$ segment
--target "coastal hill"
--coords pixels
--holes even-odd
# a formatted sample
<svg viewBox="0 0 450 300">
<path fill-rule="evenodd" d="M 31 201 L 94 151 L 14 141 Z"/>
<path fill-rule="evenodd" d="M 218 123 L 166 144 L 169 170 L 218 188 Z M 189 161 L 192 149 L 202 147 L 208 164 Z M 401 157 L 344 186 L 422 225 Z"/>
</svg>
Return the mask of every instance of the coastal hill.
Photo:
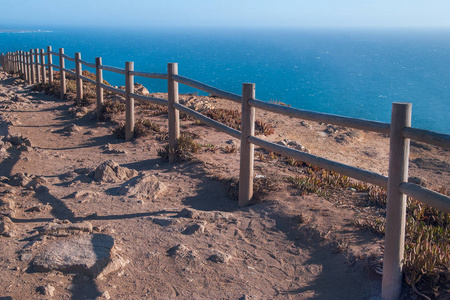
<svg viewBox="0 0 450 300">
<path fill-rule="evenodd" d="M 103 122 L 98 122 L 94 106 L 75 107 L 71 100 L 62 100 L 34 89 L 18 77 L 0 72 L 0 187 L 1 221 L 0 232 L 0 299 L 27 299 L 49 298 L 62 299 L 257 299 L 378 299 L 381 289 L 384 208 L 378 200 L 383 192 L 335 174 L 256 148 L 255 167 L 255 199 L 251 206 L 239 209 L 236 198 L 240 142 L 185 116 L 181 116 L 181 130 L 185 143 L 177 163 L 171 165 L 164 159 L 167 140 L 167 115 L 163 109 L 150 105 L 136 105 L 136 117 L 140 130 L 136 139 L 126 142 L 120 138 L 120 129 L 125 117 L 120 97 L 107 94 L 108 108 Z M 294 119 L 257 111 L 257 117 L 262 123 L 261 135 L 266 139 L 331 159 L 387 175 L 389 138 L 383 135 Z M 435 190 L 450 185 L 450 156 L 447 150 L 415 143 L 411 146 L 410 179 Z M 190 94 L 179 96 L 182 103 L 205 113 L 232 119 L 231 111 L 240 107 L 223 99 Z M 416 298 L 416 292 L 404 283 L 403 299 Z M 444 281 L 438 297 L 447 297 Z M 165 94 L 150 94 L 164 99 Z M 142 94 L 148 92 L 138 85 Z"/>
</svg>

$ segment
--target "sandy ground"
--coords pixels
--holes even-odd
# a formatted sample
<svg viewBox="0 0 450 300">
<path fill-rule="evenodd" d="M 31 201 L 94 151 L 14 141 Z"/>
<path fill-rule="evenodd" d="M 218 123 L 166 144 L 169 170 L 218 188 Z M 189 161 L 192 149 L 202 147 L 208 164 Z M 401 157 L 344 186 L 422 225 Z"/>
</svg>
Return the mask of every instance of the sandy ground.
<svg viewBox="0 0 450 300">
<path fill-rule="evenodd" d="M 72 104 L 32 90 L 19 79 L 0 73 L 0 139 L 10 134 L 28 138 L 29 145 L 3 147 L 0 158 L 0 199 L 8 195 L 14 199 L 11 218 L 15 226 L 10 237 L 0 236 L 0 299 L 64 299 L 357 299 L 379 299 L 382 277 L 374 271 L 383 254 L 383 237 L 357 228 L 352 224 L 355 220 L 383 213 L 365 201 L 365 195 L 349 190 L 338 191 L 328 198 L 312 194 L 302 195 L 288 183 L 277 178 L 295 175 L 299 170 L 271 161 L 255 160 L 255 174 L 274 179 L 276 187 L 263 194 L 257 204 L 240 209 L 227 190 L 226 180 L 238 175 L 239 155 L 221 150 L 234 142 L 238 148 L 240 142 L 205 126 L 197 126 L 191 121 L 182 122 L 182 130 L 196 132 L 200 144 L 213 144 L 217 149 L 213 151 L 204 150 L 195 155 L 195 160 L 171 165 L 160 158 L 156 152 L 166 144 L 154 135 L 127 142 L 117 139 L 112 133 L 115 124 L 96 122 L 89 114 L 77 118 L 68 111 Z M 34 256 L 58 237 L 43 238 L 37 234 L 40 228 L 56 219 L 77 222 L 88 221 L 94 226 L 94 232 L 110 235 L 114 240 L 114 249 L 128 264 L 102 278 L 94 278 L 76 273 L 55 271 L 35 272 L 31 259 L 23 259 L 24 248 Z M 358 131 L 351 134 L 345 128 L 327 128 L 327 124 L 316 124 L 257 112 L 257 117 L 275 125 L 275 133 L 266 138 L 273 141 L 286 139 L 299 142 L 315 154 L 386 174 L 388 161 L 388 137 Z M 86 174 L 107 160 L 113 160 L 122 166 L 147 175 L 153 175 L 168 189 L 152 199 L 136 198 L 118 191 L 126 180 L 111 183 L 95 181 Z M 411 149 L 411 176 L 421 176 L 432 187 L 448 186 L 449 180 L 447 165 L 450 161 L 448 152 L 435 147 L 423 149 L 420 145 Z M 39 188 L 11 186 L 9 180 L 17 173 L 40 179 Z M 210 101 L 216 107 L 233 107 L 230 103 L 215 98 Z M 153 117 L 153 122 L 166 126 L 166 116 Z M 40 291 L 49 286 L 53 287 L 52 292 Z M 179 213 L 188 208 L 193 215 Z M 138 110 L 138 117 L 145 115 L 145 110 Z M 405 295 L 412 295 L 405 286 Z"/>
</svg>

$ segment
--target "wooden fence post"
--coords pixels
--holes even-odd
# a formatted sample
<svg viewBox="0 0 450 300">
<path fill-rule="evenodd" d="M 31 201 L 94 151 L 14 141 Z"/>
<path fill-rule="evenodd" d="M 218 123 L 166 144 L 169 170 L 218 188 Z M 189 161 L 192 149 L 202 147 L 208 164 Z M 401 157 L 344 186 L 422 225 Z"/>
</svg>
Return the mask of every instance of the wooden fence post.
<svg viewBox="0 0 450 300">
<path fill-rule="evenodd" d="M 16 60 L 16 55 L 13 51 L 13 53 L 11 53 L 11 69 L 13 73 L 16 73 L 16 63 L 15 58 Z"/>
<path fill-rule="evenodd" d="M 77 97 L 76 101 L 77 105 L 80 105 L 83 98 L 83 82 L 80 76 L 82 75 L 82 65 L 80 61 L 81 59 L 81 53 L 79 52 L 77 53 L 75 53 L 75 57 L 76 77 L 76 81 Z"/>
<path fill-rule="evenodd" d="M 20 51 L 18 51 L 20 50 L 16 51 L 16 63 L 17 73 L 19 73 L 20 75 L 21 71 L 21 66 L 20 55 Z"/>
<path fill-rule="evenodd" d="M 50 84 L 52 84 L 54 80 L 53 68 L 52 65 L 53 63 L 51 51 L 52 51 L 52 47 L 51 46 L 47 46 L 47 63 L 48 67 L 49 79 Z"/>
<path fill-rule="evenodd" d="M 255 85 L 250 83 L 243 83 L 242 102 L 241 125 L 241 134 L 240 166 L 239 187 L 239 206 L 245 206 L 249 204 L 253 196 L 253 175 L 254 153 L 254 145 L 248 142 L 248 137 L 253 136 L 255 131 L 255 108 L 250 106 L 247 102 L 251 99 L 255 99 Z"/>
<path fill-rule="evenodd" d="M 26 52 L 26 57 L 25 55 L 26 61 L 27 77 L 27 83 L 30 84 L 31 84 L 31 56 L 30 52 Z"/>
<path fill-rule="evenodd" d="M 16 66 L 17 65 L 16 60 L 16 54 L 17 56 L 16 52 L 13 52 L 12 55 L 12 69 L 14 74 L 17 73 Z"/>
<path fill-rule="evenodd" d="M 65 66 L 65 60 L 63 56 L 64 54 L 64 48 L 59 48 L 59 52 L 60 70 L 60 82 L 61 96 L 61 100 L 63 100 L 65 96 L 66 92 L 66 85 L 65 70 L 64 72 Z"/>
<path fill-rule="evenodd" d="M 21 66 L 23 77 L 24 80 L 26 81 L 27 76 L 26 72 L 26 68 L 25 55 L 24 51 L 21 50 L 20 52 L 21 62 Z"/>
<path fill-rule="evenodd" d="M 41 49 L 40 52 L 41 69 L 41 73 L 42 83 L 44 83 L 45 84 L 47 80 L 46 79 L 46 75 L 45 62 L 44 49 Z"/>
<path fill-rule="evenodd" d="M 126 113 L 125 136 L 125 140 L 127 141 L 131 140 L 134 136 L 134 126 L 135 122 L 134 109 L 134 98 L 129 94 L 134 92 L 134 75 L 130 74 L 131 71 L 134 71 L 134 62 L 126 62 L 125 71 L 126 69 L 126 83 L 125 87 L 126 99 Z"/>
<path fill-rule="evenodd" d="M 179 109 L 178 111 L 174 106 L 174 103 L 178 103 L 179 101 L 178 82 L 172 79 L 172 75 L 178 75 L 178 63 L 168 63 L 168 118 L 169 140 L 169 162 L 172 163 L 176 161 L 175 149 L 177 144 L 177 141 L 180 136 Z"/>
<path fill-rule="evenodd" d="M 32 79 L 34 75 L 32 71 L 32 56 L 31 52 L 27 52 L 27 58 L 28 66 L 27 64 L 28 80 L 28 84 L 32 84 Z"/>
<path fill-rule="evenodd" d="M 40 69 L 40 62 L 39 57 L 40 57 L 39 53 L 39 49 L 35 49 L 35 59 L 36 83 L 40 83 L 41 82 Z"/>
<path fill-rule="evenodd" d="M 35 53 L 34 51 L 35 57 L 35 69 L 36 83 L 40 83 L 41 82 L 40 65 L 40 61 L 39 57 L 40 57 L 39 53 L 39 49 L 35 49 Z"/>
<path fill-rule="evenodd" d="M 36 83 L 35 70 L 34 61 L 35 57 L 34 54 L 34 50 L 32 49 L 30 49 L 30 64 L 31 84 L 35 84 Z"/>
<path fill-rule="evenodd" d="M 410 141 L 402 136 L 402 129 L 411 126 L 411 103 L 393 103 L 392 110 L 390 136 L 390 150 L 387 199 L 384 260 L 383 259 L 382 300 L 398 299 L 400 297 L 402 282 L 402 272 L 404 257 L 405 223 L 406 221 L 406 196 L 399 191 L 399 185 L 404 182 L 408 182 L 408 169 Z"/>
<path fill-rule="evenodd" d="M 104 82 L 103 81 L 103 73 L 101 68 L 100 67 L 102 63 L 102 59 L 101 57 L 97 57 L 95 61 L 96 63 L 96 87 L 97 107 L 97 120 L 99 120 L 103 111 L 103 101 L 104 103 L 103 94 L 103 88 L 99 85 Z"/>
<path fill-rule="evenodd" d="M 2 66 L 3 72 L 5 70 L 4 65 L 4 53 L 1 53 L 0 56 L 0 65 Z"/>
</svg>

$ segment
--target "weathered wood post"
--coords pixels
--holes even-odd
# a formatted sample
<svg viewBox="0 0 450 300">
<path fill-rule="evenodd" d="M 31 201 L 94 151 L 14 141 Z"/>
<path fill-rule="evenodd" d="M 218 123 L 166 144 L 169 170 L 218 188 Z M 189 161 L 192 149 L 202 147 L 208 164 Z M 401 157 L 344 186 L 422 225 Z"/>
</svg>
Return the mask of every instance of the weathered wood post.
<svg viewBox="0 0 450 300">
<path fill-rule="evenodd" d="M 255 85 L 250 83 L 243 83 L 242 102 L 241 127 L 241 140 L 240 165 L 239 188 L 239 206 L 245 206 L 249 204 L 253 196 L 253 176 L 254 154 L 254 145 L 248 142 L 248 137 L 253 136 L 255 131 L 255 108 L 250 106 L 247 102 L 251 99 L 255 99 Z"/>
<path fill-rule="evenodd" d="M 11 67 L 12 73 L 15 73 L 15 53 L 11 53 Z"/>
<path fill-rule="evenodd" d="M 64 48 L 59 48 L 59 52 L 60 70 L 60 82 L 61 96 L 61 100 L 63 100 L 65 96 L 66 92 L 66 85 L 65 70 L 64 72 L 65 67 L 64 50 Z"/>
<path fill-rule="evenodd" d="M 103 109 L 103 101 L 104 103 L 103 94 L 103 89 L 100 84 L 104 83 L 103 82 L 103 73 L 101 68 L 100 67 L 102 63 L 102 59 L 101 57 L 97 57 L 95 61 L 96 63 L 96 87 L 97 107 L 97 120 L 99 120 L 101 116 Z"/>
<path fill-rule="evenodd" d="M 34 51 L 33 49 L 30 49 L 30 62 L 31 78 L 31 84 L 36 84 L 35 67 L 34 63 L 35 57 L 33 50 Z"/>
<path fill-rule="evenodd" d="M 20 53 L 21 69 L 23 76 L 23 78 L 25 81 L 27 76 L 26 71 L 25 59 L 25 55 L 24 51 L 21 50 Z"/>
<path fill-rule="evenodd" d="M 81 52 L 78 52 L 76 54 L 75 52 L 75 57 L 76 77 L 76 82 L 77 96 L 76 101 L 77 105 L 80 105 L 82 100 L 83 100 L 83 82 L 80 76 L 82 75 Z"/>
<path fill-rule="evenodd" d="M 175 162 L 176 158 L 175 150 L 177 143 L 177 141 L 180 136 L 179 111 L 174 107 L 174 103 L 179 103 L 179 98 L 178 83 L 172 77 L 172 75 L 178 75 L 178 63 L 169 63 L 168 66 L 168 116 L 169 138 L 169 162 L 171 163 Z"/>
<path fill-rule="evenodd" d="M 39 67 L 40 63 L 39 57 L 40 57 L 39 53 L 39 49 L 36 48 L 35 51 L 35 67 L 36 79 L 36 83 L 40 83 L 41 82 L 40 69 Z"/>
<path fill-rule="evenodd" d="M 126 62 L 125 70 L 126 72 L 125 77 L 126 75 L 126 83 L 125 87 L 126 99 L 126 113 L 125 136 L 125 140 L 127 141 L 131 140 L 134 136 L 134 126 L 135 122 L 134 109 L 134 98 L 129 94 L 134 93 L 134 75 L 130 74 L 130 72 L 134 71 L 134 62 Z"/>
<path fill-rule="evenodd" d="M 12 54 L 12 65 L 13 73 L 17 73 L 17 53 L 15 52 L 13 53 Z"/>
<path fill-rule="evenodd" d="M 16 65 L 16 73 L 21 73 L 20 55 L 20 51 L 16 51 L 15 57 Z"/>
<path fill-rule="evenodd" d="M 47 64 L 49 76 L 49 80 L 50 84 L 52 84 L 54 80 L 54 76 L 52 64 L 53 64 L 52 56 L 51 51 L 52 53 L 52 48 L 51 46 L 47 46 Z"/>
<path fill-rule="evenodd" d="M 16 51 L 16 67 L 17 73 L 21 73 L 21 64 L 20 55 L 20 51 L 18 51 L 20 50 Z"/>
<path fill-rule="evenodd" d="M 393 103 L 392 108 L 390 135 L 390 150 L 388 180 L 385 239 L 385 250 L 383 264 L 382 291 L 382 300 L 389 300 L 397 299 L 400 297 L 402 282 L 402 272 L 404 257 L 405 225 L 406 219 L 406 196 L 399 191 L 399 185 L 404 182 L 408 182 L 408 169 L 410 140 L 403 137 L 402 132 L 403 128 L 411 126 L 411 103 Z"/>
<path fill-rule="evenodd" d="M 0 56 L 0 63 L 4 72 L 5 69 L 4 64 L 4 53 L 1 53 Z"/>
<path fill-rule="evenodd" d="M 44 49 L 41 49 L 40 52 L 41 71 L 42 84 L 43 83 L 45 84 L 47 80 L 46 79 L 46 75 L 45 62 Z"/>
<path fill-rule="evenodd" d="M 27 64 L 27 71 L 28 75 L 27 82 L 28 84 L 32 84 L 32 79 L 33 75 L 31 69 L 32 69 L 31 64 L 31 52 L 27 52 L 26 58 Z"/>
</svg>

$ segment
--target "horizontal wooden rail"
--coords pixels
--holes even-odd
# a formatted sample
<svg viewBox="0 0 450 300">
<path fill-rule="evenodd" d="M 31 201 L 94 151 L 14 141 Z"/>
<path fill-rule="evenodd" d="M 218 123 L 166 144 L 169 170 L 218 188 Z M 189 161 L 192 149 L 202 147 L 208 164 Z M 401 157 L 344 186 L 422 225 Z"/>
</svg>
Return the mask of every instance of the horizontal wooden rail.
<svg viewBox="0 0 450 300">
<path fill-rule="evenodd" d="M 81 75 L 79 77 L 83 80 L 93 84 L 96 85 L 96 81 L 89 78 L 85 76 Z"/>
<path fill-rule="evenodd" d="M 269 142 L 253 136 L 250 136 L 247 141 L 269 150 L 304 162 L 319 167 L 342 174 L 355 179 L 383 187 L 387 187 L 388 181 L 387 177 L 377 173 L 361 169 L 330 160 L 310 154 L 286 147 Z"/>
<path fill-rule="evenodd" d="M 86 62 L 88 61 L 80 60 L 81 63 L 86 66 L 92 68 L 96 68 L 96 65 L 92 63 Z"/>
<path fill-rule="evenodd" d="M 99 68 L 105 70 L 121 74 L 124 74 L 125 76 L 126 72 L 125 69 L 123 69 L 115 67 L 110 66 L 100 65 Z"/>
<path fill-rule="evenodd" d="M 126 92 L 120 89 L 114 88 L 105 84 L 101 83 L 100 82 L 100 87 L 109 91 L 120 94 L 125 96 Z"/>
<path fill-rule="evenodd" d="M 50 51 L 50 54 L 54 55 L 58 55 L 59 57 L 59 53 L 57 52 Z"/>
<path fill-rule="evenodd" d="M 60 66 L 58 65 L 52 64 L 51 67 L 54 68 L 60 69 Z"/>
<path fill-rule="evenodd" d="M 255 99 L 250 99 L 249 104 L 253 107 L 293 117 L 317 122 L 321 122 L 341 126 L 370 131 L 386 134 L 390 134 L 390 124 L 386 123 L 354 118 L 346 117 L 332 114 L 322 113 L 288 107 Z"/>
<path fill-rule="evenodd" d="M 48 55 L 48 52 L 43 52 L 42 55 Z"/>
<path fill-rule="evenodd" d="M 74 76 L 76 76 L 76 72 L 73 71 L 69 69 L 63 68 L 63 72 L 64 70 L 65 72 L 70 74 Z"/>
<path fill-rule="evenodd" d="M 444 195 L 412 183 L 405 182 L 400 184 L 399 188 L 400 192 L 408 196 L 426 204 L 432 207 L 436 208 L 450 214 L 450 197 Z"/>
<path fill-rule="evenodd" d="M 203 123 L 212 127 L 231 136 L 236 138 L 239 139 L 241 138 L 241 132 L 237 130 L 227 126 L 221 123 L 207 117 L 194 110 L 188 108 L 178 103 L 173 103 L 174 107 L 180 111 L 185 113 L 195 118 Z"/>
<path fill-rule="evenodd" d="M 167 80 L 168 76 L 167 73 L 153 73 L 147 72 L 131 71 L 130 74 L 131 75 L 143 77 L 157 79 L 163 79 Z"/>
<path fill-rule="evenodd" d="M 413 140 L 442 147 L 446 149 L 450 149 L 450 135 L 435 132 L 411 127 L 407 127 L 402 130 L 403 137 Z"/>
<path fill-rule="evenodd" d="M 242 96 L 225 91 L 224 91 L 197 81 L 178 75 L 172 75 L 173 80 L 177 81 L 178 82 L 198 89 L 208 93 L 239 103 L 243 102 L 242 101 Z"/>
<path fill-rule="evenodd" d="M 63 58 L 73 62 L 75 62 L 75 58 L 71 58 L 71 57 L 65 54 L 62 54 L 62 56 Z"/>
<path fill-rule="evenodd" d="M 134 98 L 136 100 L 143 102 L 155 104 L 164 106 L 168 106 L 168 100 L 162 99 L 161 98 L 149 97 L 133 93 L 130 93 L 130 96 Z"/>
</svg>

